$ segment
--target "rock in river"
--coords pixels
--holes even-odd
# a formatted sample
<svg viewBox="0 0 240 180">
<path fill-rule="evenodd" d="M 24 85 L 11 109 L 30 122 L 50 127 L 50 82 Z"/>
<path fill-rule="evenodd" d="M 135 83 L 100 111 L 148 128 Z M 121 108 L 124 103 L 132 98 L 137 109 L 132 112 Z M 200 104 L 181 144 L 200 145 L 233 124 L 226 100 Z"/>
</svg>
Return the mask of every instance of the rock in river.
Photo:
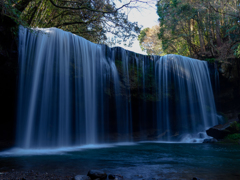
<svg viewBox="0 0 240 180">
<path fill-rule="evenodd" d="M 192 180 L 201 180 L 199 178 L 195 177 L 194 176 Z"/>
<path fill-rule="evenodd" d="M 123 176 L 116 174 L 118 175 L 109 174 L 108 177 L 110 179 L 116 179 L 114 180 L 119 179 L 117 180 L 123 179 Z"/>
<path fill-rule="evenodd" d="M 88 176 L 92 179 L 98 179 L 96 178 L 102 179 L 106 179 L 107 178 L 107 174 L 105 172 L 98 170 L 90 170 L 87 175 Z"/>
<path fill-rule="evenodd" d="M 213 143 L 218 142 L 215 138 L 212 138 L 208 139 L 204 139 L 203 143 Z"/>
<path fill-rule="evenodd" d="M 213 127 L 212 127 L 206 131 L 207 135 L 212 137 L 218 140 L 220 139 L 224 139 L 224 137 L 228 136 L 226 135 L 237 133 L 236 129 L 231 126 L 232 123 L 238 123 L 235 121 L 231 121 L 233 122 L 229 122 L 223 125 L 219 124 L 221 125 L 217 125 Z"/>
</svg>

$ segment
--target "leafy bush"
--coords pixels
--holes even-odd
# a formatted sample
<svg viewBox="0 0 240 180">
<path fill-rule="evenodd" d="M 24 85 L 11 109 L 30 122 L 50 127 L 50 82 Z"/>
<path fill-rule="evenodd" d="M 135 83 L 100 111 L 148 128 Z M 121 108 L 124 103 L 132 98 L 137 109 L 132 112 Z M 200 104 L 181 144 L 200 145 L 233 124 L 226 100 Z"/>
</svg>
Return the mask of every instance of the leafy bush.
<svg viewBox="0 0 240 180">
<path fill-rule="evenodd" d="M 230 134 L 225 137 L 225 139 L 232 140 L 236 140 L 240 139 L 240 133 L 236 133 L 234 134 Z"/>
<path fill-rule="evenodd" d="M 205 60 L 210 63 L 214 63 L 215 62 L 215 58 L 209 58 L 205 59 Z"/>
<path fill-rule="evenodd" d="M 230 126 L 234 131 L 239 132 L 240 132 L 240 124 L 238 122 L 234 121 Z"/>
<path fill-rule="evenodd" d="M 240 56 L 240 44 L 238 44 L 238 45 L 234 52 L 235 57 L 239 58 Z"/>
</svg>

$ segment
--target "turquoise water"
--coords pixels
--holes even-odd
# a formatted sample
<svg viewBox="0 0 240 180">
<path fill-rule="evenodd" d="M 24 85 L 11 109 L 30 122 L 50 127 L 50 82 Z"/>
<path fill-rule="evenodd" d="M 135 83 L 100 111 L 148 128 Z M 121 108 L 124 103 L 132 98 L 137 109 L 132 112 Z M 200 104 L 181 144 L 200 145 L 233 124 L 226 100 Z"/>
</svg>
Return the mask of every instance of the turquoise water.
<svg viewBox="0 0 240 180">
<path fill-rule="evenodd" d="M 114 145 L 90 146 L 52 150 L 30 150 L 26 151 L 18 149 L 14 149 L 2 152 L 0 152 L 0 172 L 7 171 L 13 169 L 26 171 L 30 170 L 67 175 L 87 174 L 90 169 L 98 169 L 103 170 L 108 173 L 115 173 L 120 174 L 127 178 L 134 179 L 146 179 L 150 178 L 169 179 L 191 179 L 195 176 L 201 179 L 240 179 L 240 145 L 199 144 L 156 143 L 138 143 L 140 144 Z"/>
</svg>

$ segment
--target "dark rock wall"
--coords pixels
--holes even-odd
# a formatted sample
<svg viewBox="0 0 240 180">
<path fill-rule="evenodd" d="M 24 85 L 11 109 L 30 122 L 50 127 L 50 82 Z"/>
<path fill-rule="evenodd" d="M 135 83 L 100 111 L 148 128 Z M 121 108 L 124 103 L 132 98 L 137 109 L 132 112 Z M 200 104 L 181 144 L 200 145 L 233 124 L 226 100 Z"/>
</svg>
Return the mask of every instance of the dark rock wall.
<svg viewBox="0 0 240 180">
<path fill-rule="evenodd" d="M 236 59 L 232 61 L 236 63 L 228 63 L 230 64 L 222 63 L 218 63 L 217 67 L 219 72 L 219 90 L 218 94 L 215 99 L 218 111 L 224 114 L 226 118 L 230 120 L 233 119 L 237 119 L 238 114 L 240 114 L 240 74 L 239 76 L 240 68 L 240 64 L 238 63 L 239 59 Z"/>
<path fill-rule="evenodd" d="M 17 24 L 10 18 L 5 16 L 1 16 L 0 19 L 0 147 L 7 147 L 11 146 L 14 142 L 15 136 L 16 115 L 17 99 L 17 85 L 18 63 L 17 37 L 18 28 Z"/>
</svg>

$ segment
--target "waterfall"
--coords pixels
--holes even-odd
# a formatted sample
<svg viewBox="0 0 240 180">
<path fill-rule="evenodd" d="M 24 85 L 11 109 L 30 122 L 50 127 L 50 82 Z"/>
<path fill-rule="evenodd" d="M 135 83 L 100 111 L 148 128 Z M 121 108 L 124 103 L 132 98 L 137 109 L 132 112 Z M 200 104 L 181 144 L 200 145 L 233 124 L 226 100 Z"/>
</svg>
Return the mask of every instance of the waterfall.
<svg viewBox="0 0 240 180">
<path fill-rule="evenodd" d="M 74 146 L 107 142 L 150 140 L 154 139 L 161 140 L 180 140 L 182 134 L 196 134 L 217 123 L 215 104 L 207 66 L 207 62 L 176 55 L 156 56 L 145 56 L 128 51 L 118 47 L 112 48 L 102 45 L 91 43 L 83 38 L 56 28 L 41 29 L 39 28 L 31 30 L 20 27 L 19 36 L 19 77 L 17 127 L 17 146 L 25 148 L 37 148 Z"/>
</svg>

